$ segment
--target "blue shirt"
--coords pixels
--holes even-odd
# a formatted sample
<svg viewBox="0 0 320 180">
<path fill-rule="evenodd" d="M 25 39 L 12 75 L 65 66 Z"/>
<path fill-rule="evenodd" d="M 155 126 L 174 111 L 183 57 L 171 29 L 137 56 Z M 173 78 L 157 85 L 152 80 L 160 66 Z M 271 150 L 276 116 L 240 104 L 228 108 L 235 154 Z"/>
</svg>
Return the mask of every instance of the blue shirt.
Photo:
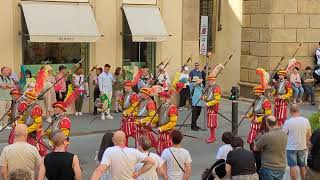
<svg viewBox="0 0 320 180">
<path fill-rule="evenodd" d="M 202 107 L 203 105 L 203 104 L 202 100 L 198 100 L 201 98 L 203 91 L 203 86 L 201 82 L 199 85 L 197 85 L 193 82 L 194 83 L 190 83 L 190 90 L 192 101 L 192 106 L 198 106 Z"/>
<path fill-rule="evenodd" d="M 194 69 L 194 70 L 191 71 L 189 75 L 191 80 L 192 80 L 193 76 L 198 76 L 201 80 L 202 76 L 202 72 L 199 70 Z"/>
</svg>

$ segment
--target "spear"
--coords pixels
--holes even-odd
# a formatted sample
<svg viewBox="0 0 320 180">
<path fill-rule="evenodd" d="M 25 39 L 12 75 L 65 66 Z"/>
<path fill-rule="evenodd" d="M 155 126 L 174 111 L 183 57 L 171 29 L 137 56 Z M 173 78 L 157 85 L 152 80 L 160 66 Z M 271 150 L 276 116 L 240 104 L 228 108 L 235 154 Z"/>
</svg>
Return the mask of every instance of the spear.
<svg viewBox="0 0 320 180">
<path fill-rule="evenodd" d="M 182 127 L 184 125 L 191 114 L 194 107 L 192 109 L 184 120 L 182 124 L 180 126 L 178 130 L 180 130 Z M 229 57 L 224 64 L 224 67 L 229 63 L 233 56 L 236 51 L 236 49 Z M 202 96 L 205 95 L 209 88 L 209 85 L 202 94 L 201 98 Z M 218 75 L 222 72 L 222 68 L 218 73 L 216 77 L 217 79 Z M 200 97 L 197 102 L 194 104 L 198 104 L 200 101 L 201 99 Z M 226 116 L 221 116 L 226 119 L 230 122 L 232 121 L 226 118 L 224 117 Z M 217 114 L 221 115 L 220 113 Z"/>
</svg>

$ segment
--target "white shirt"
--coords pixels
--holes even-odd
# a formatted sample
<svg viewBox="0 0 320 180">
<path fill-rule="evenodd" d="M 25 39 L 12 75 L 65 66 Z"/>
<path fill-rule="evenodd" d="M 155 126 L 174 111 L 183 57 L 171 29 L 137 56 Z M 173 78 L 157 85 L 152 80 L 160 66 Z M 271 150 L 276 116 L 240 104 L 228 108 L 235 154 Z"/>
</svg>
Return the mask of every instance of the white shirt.
<svg viewBox="0 0 320 180">
<path fill-rule="evenodd" d="M 300 117 L 291 117 L 290 119 L 286 120 L 283 127 L 283 131 L 287 133 L 288 135 L 287 150 L 303 150 L 307 149 L 307 145 L 306 138 L 307 130 L 312 128 L 311 127 L 309 121 L 309 120 L 303 117 L 299 116 Z"/>
<path fill-rule="evenodd" d="M 320 65 L 320 48 L 317 48 L 315 54 L 316 52 L 317 60 L 317 65 Z"/>
<path fill-rule="evenodd" d="M 159 155 L 150 152 L 149 157 L 155 161 L 155 164 L 150 170 L 139 176 L 138 176 L 136 180 L 159 180 L 157 173 L 157 168 L 162 166 L 164 162 L 160 157 Z M 138 171 L 143 167 L 143 163 L 139 163 L 135 166 L 135 170 L 136 172 Z M 148 156 L 148 152 L 145 153 L 145 155 Z"/>
<path fill-rule="evenodd" d="M 170 148 L 168 148 L 164 150 L 161 156 L 162 160 L 163 159 L 167 166 L 167 171 L 168 179 L 171 180 L 182 180 L 184 174 L 183 172 L 174 158 L 169 149 Z M 183 148 L 177 148 L 171 147 L 170 149 L 181 166 L 184 168 L 186 163 L 191 163 L 192 161 L 189 151 Z"/>
<path fill-rule="evenodd" d="M 100 92 L 102 92 L 104 94 L 108 93 L 112 93 L 112 86 L 114 81 L 115 81 L 112 74 L 109 72 L 110 73 L 103 72 L 98 76 L 99 88 Z"/>
<path fill-rule="evenodd" d="M 168 90 L 169 90 L 171 83 L 171 81 L 168 73 L 166 72 L 164 73 L 160 73 L 158 77 L 159 84 L 162 84 L 166 83 L 166 87 L 163 89 Z"/>
<path fill-rule="evenodd" d="M 187 82 L 185 83 L 186 85 L 190 85 L 189 79 L 189 77 L 190 79 L 189 74 L 180 73 L 179 80 L 181 80 L 185 78 L 186 80 L 187 78 Z"/>
<path fill-rule="evenodd" d="M 230 144 L 226 144 L 220 147 L 216 156 L 217 161 L 218 159 L 222 159 L 226 160 L 228 153 L 233 150 L 232 146 Z"/>
<path fill-rule="evenodd" d="M 134 168 L 136 164 L 142 162 L 147 156 L 135 149 L 131 148 L 122 148 L 118 146 L 113 146 L 115 147 L 110 147 L 106 149 L 104 153 L 100 164 L 106 165 L 110 167 L 108 168 L 109 172 L 109 177 L 113 180 L 134 180 L 132 176 L 134 172 Z"/>
<path fill-rule="evenodd" d="M 85 90 L 85 82 L 84 84 L 85 78 L 83 74 L 77 75 L 78 74 L 74 74 L 73 76 L 74 80 L 73 78 L 73 84 L 79 87 L 79 90 Z"/>
</svg>

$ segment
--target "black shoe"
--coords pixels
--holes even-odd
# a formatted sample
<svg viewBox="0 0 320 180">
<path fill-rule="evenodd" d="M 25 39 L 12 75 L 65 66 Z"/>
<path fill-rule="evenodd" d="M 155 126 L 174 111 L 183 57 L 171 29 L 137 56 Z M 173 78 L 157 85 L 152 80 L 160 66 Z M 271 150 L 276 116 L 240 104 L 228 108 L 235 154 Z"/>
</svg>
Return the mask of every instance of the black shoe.
<svg viewBox="0 0 320 180">
<path fill-rule="evenodd" d="M 315 105 L 317 103 L 313 102 L 312 101 L 311 105 Z"/>
<path fill-rule="evenodd" d="M 195 127 L 199 129 L 200 130 L 202 128 L 196 125 Z"/>
<path fill-rule="evenodd" d="M 195 131 L 199 131 L 199 128 L 197 127 L 191 127 L 191 130 Z"/>
<path fill-rule="evenodd" d="M 94 116 L 95 115 L 99 114 L 97 112 L 93 112 Z"/>
</svg>

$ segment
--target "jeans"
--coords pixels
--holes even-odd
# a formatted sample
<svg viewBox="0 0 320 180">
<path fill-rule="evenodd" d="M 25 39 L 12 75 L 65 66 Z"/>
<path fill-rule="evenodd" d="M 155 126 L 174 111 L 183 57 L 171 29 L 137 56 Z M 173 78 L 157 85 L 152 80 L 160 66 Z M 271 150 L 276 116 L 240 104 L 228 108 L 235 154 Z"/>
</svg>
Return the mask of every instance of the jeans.
<svg viewBox="0 0 320 180">
<path fill-rule="evenodd" d="M 285 173 L 285 170 L 277 170 L 264 167 L 262 167 L 259 171 L 258 173 L 259 175 L 260 180 L 282 180 Z"/>
<path fill-rule="evenodd" d="M 192 113 L 192 118 L 191 127 L 195 127 L 197 126 L 197 122 L 199 115 L 200 117 L 202 107 L 200 106 L 193 106 Z"/>
<path fill-rule="evenodd" d="M 289 167 L 293 167 L 297 166 L 302 167 L 306 166 L 306 154 L 307 156 L 306 150 L 287 150 L 287 159 L 288 165 Z"/>
<path fill-rule="evenodd" d="M 314 88 L 314 87 L 310 85 L 303 85 L 304 90 L 306 94 L 306 97 L 307 101 L 310 95 L 311 97 L 311 102 L 314 102 L 315 100 L 314 95 L 315 97 Z"/>
<path fill-rule="evenodd" d="M 189 100 L 190 102 L 189 104 L 193 104 L 191 103 L 190 98 L 190 89 L 188 85 L 187 84 L 186 88 L 183 88 L 180 92 L 180 100 L 179 107 L 183 107 L 186 106 L 186 101 Z"/>
<path fill-rule="evenodd" d="M 292 83 L 292 88 L 294 92 L 294 97 L 296 100 L 299 96 L 300 99 L 303 95 L 304 93 L 304 90 L 302 86 L 298 87 L 293 84 Z"/>
</svg>

